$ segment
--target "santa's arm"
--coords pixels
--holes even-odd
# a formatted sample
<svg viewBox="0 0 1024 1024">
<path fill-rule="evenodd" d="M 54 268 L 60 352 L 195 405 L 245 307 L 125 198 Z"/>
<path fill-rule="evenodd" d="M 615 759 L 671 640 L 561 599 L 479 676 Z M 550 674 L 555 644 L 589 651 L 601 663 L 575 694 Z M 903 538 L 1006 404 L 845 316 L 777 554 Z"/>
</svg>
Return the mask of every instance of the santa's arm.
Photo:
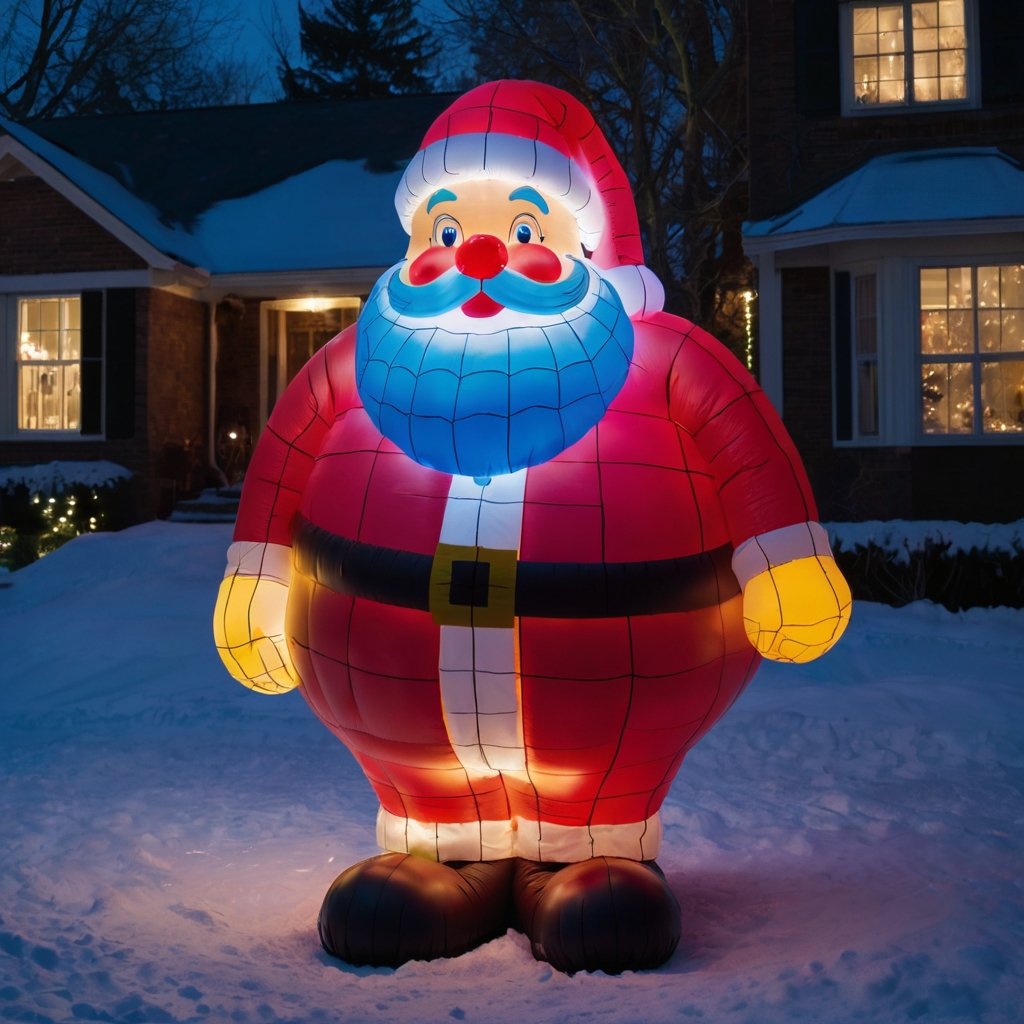
<svg viewBox="0 0 1024 1024">
<path fill-rule="evenodd" d="M 352 340 L 343 334 L 319 351 L 296 376 L 276 404 L 247 470 L 234 533 L 214 613 L 214 635 L 217 649 L 230 674 L 245 685 L 260 692 L 278 693 L 293 689 L 299 682 L 288 651 L 285 633 L 285 612 L 291 573 L 290 528 L 324 437 L 334 421 L 334 390 L 329 372 Z"/>
<path fill-rule="evenodd" d="M 749 639 L 761 654 L 774 660 L 804 662 L 822 655 L 838 640 L 849 620 L 851 601 L 849 588 L 833 558 L 826 532 L 817 521 L 816 505 L 800 458 L 774 407 L 743 367 L 722 345 L 695 326 L 681 344 L 671 365 L 670 394 L 673 418 L 693 436 L 712 470 L 734 547 L 733 568 L 742 588 L 745 625 Z"/>
</svg>

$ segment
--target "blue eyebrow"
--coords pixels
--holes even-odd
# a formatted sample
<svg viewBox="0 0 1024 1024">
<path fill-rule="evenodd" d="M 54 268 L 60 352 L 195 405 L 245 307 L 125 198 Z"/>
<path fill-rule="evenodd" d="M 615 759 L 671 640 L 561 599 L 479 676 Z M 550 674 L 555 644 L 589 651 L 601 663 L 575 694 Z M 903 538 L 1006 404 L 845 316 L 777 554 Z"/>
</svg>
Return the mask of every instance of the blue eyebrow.
<svg viewBox="0 0 1024 1024">
<path fill-rule="evenodd" d="M 441 202 L 458 200 L 455 193 L 447 189 L 442 188 L 431 195 L 428 201 L 427 208 L 428 215 L 436 204 Z"/>
<path fill-rule="evenodd" d="M 525 186 L 515 189 L 509 196 L 510 201 L 521 199 L 532 203 L 538 207 L 541 212 L 545 215 L 549 213 L 549 209 L 548 205 L 542 196 L 532 187 Z"/>
</svg>

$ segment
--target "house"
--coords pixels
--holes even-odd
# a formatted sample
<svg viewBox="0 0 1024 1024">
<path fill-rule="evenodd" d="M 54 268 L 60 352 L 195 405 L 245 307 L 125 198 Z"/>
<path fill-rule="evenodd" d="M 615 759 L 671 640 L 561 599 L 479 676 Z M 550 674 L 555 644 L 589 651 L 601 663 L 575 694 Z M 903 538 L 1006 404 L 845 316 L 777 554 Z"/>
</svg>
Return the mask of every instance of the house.
<svg viewBox="0 0 1024 1024">
<path fill-rule="evenodd" d="M 744 248 L 757 267 L 761 381 L 802 452 L 825 519 L 934 518 L 1005 522 L 1024 517 L 1024 12 L 1021 0 L 775 0 L 749 4 L 750 212 L 744 231 Z"/>
<path fill-rule="evenodd" d="M 378 276 L 403 256 L 407 242 L 392 203 L 400 173 L 434 118 L 452 101 L 448 95 L 371 100 L 319 101 L 10 123 L 0 119 L 0 465 L 36 464 L 59 460 L 110 460 L 134 473 L 141 517 L 167 513 L 176 498 L 211 479 L 238 478 L 280 392 L 315 350 L 354 319 Z"/>
</svg>

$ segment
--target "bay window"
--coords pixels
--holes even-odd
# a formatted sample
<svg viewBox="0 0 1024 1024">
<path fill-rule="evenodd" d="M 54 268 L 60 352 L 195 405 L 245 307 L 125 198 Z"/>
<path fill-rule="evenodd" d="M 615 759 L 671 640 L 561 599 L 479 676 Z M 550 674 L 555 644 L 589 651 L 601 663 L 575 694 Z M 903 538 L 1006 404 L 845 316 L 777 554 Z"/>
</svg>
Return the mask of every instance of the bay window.
<svg viewBox="0 0 1024 1024">
<path fill-rule="evenodd" d="M 945 435 L 999 436 L 1024 434 L 1024 265 L 921 268 L 919 284 L 920 335 L 921 429 L 926 436 Z"/>
</svg>

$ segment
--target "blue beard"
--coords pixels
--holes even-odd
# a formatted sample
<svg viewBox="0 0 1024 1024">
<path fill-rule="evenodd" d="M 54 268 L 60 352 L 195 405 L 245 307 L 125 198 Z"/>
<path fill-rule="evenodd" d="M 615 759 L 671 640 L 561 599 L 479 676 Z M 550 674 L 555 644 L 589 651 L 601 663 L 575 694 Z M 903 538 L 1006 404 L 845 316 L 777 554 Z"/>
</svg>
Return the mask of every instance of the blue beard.
<svg viewBox="0 0 1024 1024">
<path fill-rule="evenodd" d="M 633 351 L 633 328 L 614 289 L 582 261 L 576 261 L 568 281 L 545 285 L 506 272 L 483 287 L 508 309 L 487 320 L 466 317 L 445 302 L 439 310 L 437 289 L 422 285 L 428 311 L 416 316 L 417 287 L 406 285 L 396 278 L 402 263 L 386 272 L 376 284 L 357 325 L 356 384 L 365 409 L 378 430 L 415 461 L 442 472 L 481 478 L 507 474 L 548 461 L 583 437 L 600 420 L 626 380 Z M 464 297 L 462 284 L 445 284 L 456 292 L 451 302 L 463 302 L 481 288 L 474 280 Z"/>
</svg>

